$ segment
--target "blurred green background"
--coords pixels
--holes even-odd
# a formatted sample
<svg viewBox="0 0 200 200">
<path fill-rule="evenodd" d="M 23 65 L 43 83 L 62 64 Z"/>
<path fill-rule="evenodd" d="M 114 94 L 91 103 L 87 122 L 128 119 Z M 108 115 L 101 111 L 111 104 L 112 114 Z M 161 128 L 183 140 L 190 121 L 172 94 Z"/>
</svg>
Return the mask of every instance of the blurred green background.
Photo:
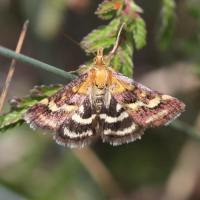
<svg viewBox="0 0 200 200">
<path fill-rule="evenodd" d="M 186 130 L 187 134 L 173 126 L 162 127 L 146 130 L 142 140 L 116 147 L 103 143 L 100 138 L 92 143 L 89 147 L 78 150 L 73 150 L 57 145 L 50 134 L 43 135 L 39 130 L 34 132 L 25 124 L 20 127 L 9 131 L 0 135 L 0 199 L 5 200 L 37 199 L 80 200 L 122 199 L 135 200 L 200 200 L 200 142 L 188 136 L 190 129 Z M 134 79 L 158 91 L 177 97 L 186 104 L 186 110 L 179 119 L 185 124 L 189 125 L 200 132 L 200 0 L 177 0 L 175 12 L 175 29 L 173 37 L 165 50 L 159 49 L 157 29 L 161 12 L 162 0 L 137 0 L 136 2 L 144 11 L 143 17 L 147 26 L 147 45 L 140 51 L 135 50 L 134 57 Z M 63 34 L 67 34 L 78 42 L 91 31 L 101 25 L 105 25 L 109 22 L 101 20 L 94 13 L 99 5 L 103 1 L 81 0 L 0 0 L 0 45 L 14 50 L 24 22 L 29 18 L 30 21 L 26 38 L 22 49 L 22 53 L 36 59 L 67 71 L 75 70 L 82 64 L 90 59 L 85 54 L 80 47 L 68 40 Z M 36 85 L 67 84 L 66 80 L 47 72 L 36 69 L 18 62 L 6 100 L 16 96 L 21 97 L 26 95 Z M 11 60 L 0 56 L 0 92 L 2 91 L 7 75 Z M 9 111 L 9 105 L 5 103 L 2 113 Z"/>
</svg>

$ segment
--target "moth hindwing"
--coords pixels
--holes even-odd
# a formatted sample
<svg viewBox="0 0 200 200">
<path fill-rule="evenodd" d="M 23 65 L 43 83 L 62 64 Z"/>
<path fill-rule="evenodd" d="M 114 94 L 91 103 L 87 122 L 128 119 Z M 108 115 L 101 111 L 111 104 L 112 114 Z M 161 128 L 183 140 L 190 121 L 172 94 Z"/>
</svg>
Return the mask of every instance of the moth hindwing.
<svg viewBox="0 0 200 200">
<path fill-rule="evenodd" d="M 178 116 L 184 111 L 185 107 L 184 103 L 173 97 L 161 93 L 151 89 L 115 71 L 106 65 L 112 54 L 115 52 L 119 38 L 121 28 L 118 35 L 116 44 L 110 54 L 106 57 L 103 56 L 103 48 L 98 48 L 97 53 L 92 66 L 88 67 L 83 74 L 68 84 L 62 89 L 50 97 L 46 98 L 29 108 L 27 112 L 23 116 L 24 120 L 29 123 L 31 128 L 35 129 L 39 129 L 52 132 L 57 143 L 72 147 L 82 147 L 90 142 L 93 137 L 100 134 L 103 140 L 113 145 L 117 145 L 133 141 L 141 137 L 145 129 L 167 124 Z"/>
</svg>

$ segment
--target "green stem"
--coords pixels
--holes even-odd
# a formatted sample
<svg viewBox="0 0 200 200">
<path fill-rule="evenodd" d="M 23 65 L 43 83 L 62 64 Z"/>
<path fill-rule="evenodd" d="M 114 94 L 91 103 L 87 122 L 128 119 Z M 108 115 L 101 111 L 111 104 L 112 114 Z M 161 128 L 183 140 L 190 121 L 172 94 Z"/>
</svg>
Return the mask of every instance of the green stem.
<svg viewBox="0 0 200 200">
<path fill-rule="evenodd" d="M 199 131 L 192 126 L 188 124 L 184 123 L 181 121 L 176 119 L 173 123 L 170 123 L 170 125 L 171 127 L 180 131 L 191 137 L 196 140 L 200 141 L 200 135 Z"/>
<path fill-rule="evenodd" d="M 0 55 L 4 56 L 11 59 L 15 59 L 20 62 L 27 64 L 33 67 L 48 71 L 49 72 L 53 73 L 64 78 L 68 80 L 72 80 L 76 78 L 77 76 L 70 74 L 63 70 L 56 68 L 52 66 L 39 61 L 24 55 L 17 53 L 2 46 L 0 46 Z"/>
</svg>

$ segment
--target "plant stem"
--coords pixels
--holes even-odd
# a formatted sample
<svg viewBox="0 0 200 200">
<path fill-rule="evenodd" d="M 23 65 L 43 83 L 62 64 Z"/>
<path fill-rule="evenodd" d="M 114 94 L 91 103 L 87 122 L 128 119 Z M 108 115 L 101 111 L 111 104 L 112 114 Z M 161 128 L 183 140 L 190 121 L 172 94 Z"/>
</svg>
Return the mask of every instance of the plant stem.
<svg viewBox="0 0 200 200">
<path fill-rule="evenodd" d="M 14 59 L 13 58 L 8 74 L 3 91 L 1 95 L 0 102 L 0 114 L 7 94 L 7 92 L 9 88 L 10 83 L 12 79 L 14 72 L 17 61 Z M 24 24 L 22 31 L 20 35 L 18 43 L 16 49 L 16 53 L 20 53 L 22 47 L 26 34 L 28 26 L 29 21 L 27 20 Z"/>
<path fill-rule="evenodd" d="M 4 56 L 8 58 L 15 59 L 20 62 L 27 64 L 33 67 L 48 71 L 49 72 L 53 73 L 64 78 L 68 80 L 72 80 L 76 78 L 77 76 L 70 74 L 65 71 L 52 66 L 39 61 L 24 55 L 17 53 L 2 46 L 0 46 L 0 55 Z"/>
</svg>

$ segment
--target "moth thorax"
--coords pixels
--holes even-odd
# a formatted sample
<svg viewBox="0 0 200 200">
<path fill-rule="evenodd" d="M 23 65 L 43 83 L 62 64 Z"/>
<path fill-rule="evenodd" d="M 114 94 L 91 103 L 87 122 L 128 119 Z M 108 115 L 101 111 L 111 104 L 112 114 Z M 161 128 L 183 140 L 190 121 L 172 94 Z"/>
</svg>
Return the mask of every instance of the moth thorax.
<svg viewBox="0 0 200 200">
<path fill-rule="evenodd" d="M 95 92 L 95 98 L 99 97 L 103 97 L 105 94 L 105 89 L 97 89 Z"/>
<path fill-rule="evenodd" d="M 99 89 L 103 89 L 105 87 L 107 80 L 108 74 L 106 70 L 104 69 L 100 70 L 97 70 L 96 75 L 96 81 L 95 79 L 96 84 Z"/>
</svg>

